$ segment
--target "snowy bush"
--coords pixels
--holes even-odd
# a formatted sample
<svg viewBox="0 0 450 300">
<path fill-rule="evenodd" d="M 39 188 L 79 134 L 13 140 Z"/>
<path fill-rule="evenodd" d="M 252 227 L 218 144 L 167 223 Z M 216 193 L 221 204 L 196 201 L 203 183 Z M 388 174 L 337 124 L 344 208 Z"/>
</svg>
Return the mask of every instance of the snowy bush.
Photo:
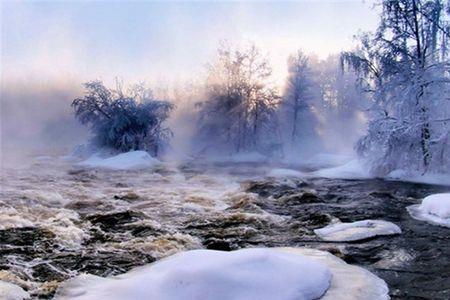
<svg viewBox="0 0 450 300">
<path fill-rule="evenodd" d="M 144 150 L 155 156 L 159 154 L 161 148 L 165 146 L 172 135 L 171 130 L 163 125 L 174 106 L 170 102 L 153 99 L 151 91 L 141 86 L 135 86 L 124 91 L 120 85 L 115 89 L 110 89 L 104 86 L 102 82 L 98 81 L 93 81 L 85 84 L 86 93 L 83 97 L 75 99 L 72 103 L 75 113 L 76 118 L 82 123 L 90 126 L 93 134 L 93 143 L 101 147 L 111 148 L 123 152 L 134 150 Z"/>
</svg>

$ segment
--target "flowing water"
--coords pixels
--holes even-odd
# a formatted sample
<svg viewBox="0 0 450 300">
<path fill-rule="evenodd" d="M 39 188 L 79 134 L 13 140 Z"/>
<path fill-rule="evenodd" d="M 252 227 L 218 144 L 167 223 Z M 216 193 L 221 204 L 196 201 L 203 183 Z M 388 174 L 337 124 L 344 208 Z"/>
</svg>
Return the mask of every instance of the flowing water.
<svg viewBox="0 0 450 300">
<path fill-rule="evenodd" d="M 406 211 L 406 206 L 419 203 L 424 196 L 432 193 L 450 191 L 449 187 L 376 180 L 360 180 L 273 178 L 265 176 L 273 166 L 253 164 L 212 164 L 197 162 L 168 165 L 153 171 L 112 171 L 77 168 L 66 162 L 43 157 L 27 167 L 2 170 L 2 188 L 0 202 L 0 279 L 17 284 L 29 291 L 34 298 L 50 299 L 61 282 L 82 272 L 105 276 L 123 273 L 136 266 L 142 265 L 183 250 L 205 248 L 227 251 L 247 247 L 305 246 L 329 251 L 350 263 L 363 266 L 388 282 L 392 299 L 450 299 L 450 229 L 431 225 L 412 219 Z M 327 225 L 337 218 L 344 222 L 366 219 L 382 219 L 396 223 L 403 231 L 402 235 L 375 238 L 357 242 L 341 243 L 322 242 L 314 235 L 313 230 Z"/>
</svg>

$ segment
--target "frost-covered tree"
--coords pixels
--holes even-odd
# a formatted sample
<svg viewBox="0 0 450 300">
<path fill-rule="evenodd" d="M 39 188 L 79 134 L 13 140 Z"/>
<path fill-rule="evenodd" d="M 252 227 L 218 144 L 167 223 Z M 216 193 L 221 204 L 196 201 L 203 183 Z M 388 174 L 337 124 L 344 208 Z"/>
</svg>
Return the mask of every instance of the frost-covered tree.
<svg viewBox="0 0 450 300">
<path fill-rule="evenodd" d="M 76 118 L 83 124 L 89 125 L 93 134 L 93 143 L 98 146 L 117 150 L 123 152 L 134 150 L 144 150 L 155 156 L 159 154 L 161 148 L 165 146 L 173 133 L 168 129 L 164 124 L 174 106 L 167 101 L 155 100 L 150 90 L 141 85 L 137 85 L 129 88 L 125 91 L 121 84 L 117 84 L 116 89 L 110 89 L 104 86 L 102 82 L 98 81 L 93 81 L 84 84 L 86 91 L 84 97 L 73 99 L 72 106 L 74 109 Z"/>
<path fill-rule="evenodd" d="M 261 54 L 258 48 L 253 45 L 241 50 L 233 50 L 228 47 L 223 46 L 219 49 L 217 62 L 208 66 L 209 72 L 206 84 L 206 100 L 199 103 L 198 140 L 204 151 L 211 149 L 232 153 L 256 151 L 268 154 L 275 152 L 279 146 L 276 107 L 279 98 L 274 88 L 270 85 L 269 81 L 272 71 L 267 61 Z"/>
<path fill-rule="evenodd" d="M 367 135 L 360 140 L 357 146 L 358 152 L 369 160 L 373 171 L 377 174 L 383 175 L 397 169 L 425 172 L 436 171 L 448 172 L 450 165 L 450 145 L 449 141 L 450 123 L 450 101 L 448 96 L 450 84 L 449 71 L 448 41 L 450 29 L 448 20 L 449 6 L 440 0 L 385 0 L 381 2 L 382 8 L 381 22 L 376 33 L 361 35 L 359 50 L 341 55 L 345 66 L 349 66 L 358 72 L 361 86 L 372 95 L 373 104 L 371 108 L 372 119 L 369 124 Z"/>
<path fill-rule="evenodd" d="M 316 82 L 315 75 L 309 66 L 308 57 L 299 50 L 295 55 L 291 55 L 288 59 L 288 75 L 280 107 L 280 113 L 283 125 L 284 139 L 289 146 L 287 155 L 291 156 L 293 150 L 296 154 L 303 154 L 313 148 L 313 144 L 317 144 L 317 131 L 318 121 L 316 115 L 314 114 L 315 106 L 320 95 L 320 87 Z"/>
</svg>

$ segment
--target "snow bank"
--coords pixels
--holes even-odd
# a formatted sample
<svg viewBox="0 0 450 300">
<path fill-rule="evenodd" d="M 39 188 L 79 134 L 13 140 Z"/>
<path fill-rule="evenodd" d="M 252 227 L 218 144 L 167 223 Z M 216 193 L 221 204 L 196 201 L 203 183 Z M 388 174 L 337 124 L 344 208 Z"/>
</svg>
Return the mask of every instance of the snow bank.
<svg viewBox="0 0 450 300">
<path fill-rule="evenodd" d="M 88 159 L 78 164 L 80 166 L 94 168 L 101 168 L 117 170 L 139 169 L 150 168 L 154 167 L 162 163 L 161 162 L 144 151 L 131 151 L 129 152 L 120 154 L 112 157 L 106 158 L 101 158 L 97 154 L 92 156 Z"/>
<path fill-rule="evenodd" d="M 323 240 L 328 241 L 338 242 L 353 241 L 361 240 L 377 236 L 399 234 L 401 233 L 401 229 L 396 225 L 390 222 L 385 221 L 381 220 L 365 220 L 349 223 L 339 223 L 330 225 L 323 228 L 314 230 L 314 233 L 318 236 Z"/>
<path fill-rule="evenodd" d="M 429 173 L 423 174 L 417 173 L 413 173 L 403 170 L 395 170 L 388 174 L 387 179 L 405 181 L 420 183 L 430 184 L 445 185 L 450 185 L 450 174 L 434 173 Z"/>
<path fill-rule="evenodd" d="M 329 178 L 356 179 L 361 179 L 372 178 L 367 169 L 363 165 L 363 163 L 359 160 L 355 159 L 343 165 L 337 167 L 322 169 L 311 173 L 312 176 L 322 177 Z"/>
<path fill-rule="evenodd" d="M 327 267 L 322 263 L 310 259 L 306 256 L 268 249 L 244 249 L 231 252 L 227 252 L 208 250 L 196 250 L 180 253 L 147 266 L 136 269 L 126 274 L 110 278 L 102 278 L 91 275 L 81 275 L 65 283 L 58 291 L 56 299 L 99 300 L 97 299 L 122 300 L 128 299 L 189 300 L 227 299 L 240 300 L 256 299 L 263 300 L 317 299 L 324 294 L 329 287 L 332 275 Z"/>
<path fill-rule="evenodd" d="M 113 300 L 150 299 L 167 300 L 171 299 L 196 300 L 248 299 L 269 300 L 299 299 L 344 300 L 356 299 L 361 300 L 389 300 L 387 285 L 384 281 L 363 268 L 349 265 L 327 252 L 304 248 L 267 248 L 265 249 L 246 249 L 229 252 L 224 252 L 209 250 L 197 250 L 180 253 L 152 264 L 131 271 L 125 274 L 109 278 L 103 278 L 91 275 L 81 275 L 62 284 L 58 290 L 55 299 L 91 300 L 106 299 Z"/>
<path fill-rule="evenodd" d="M 20 287 L 14 284 L 2 281 L 0 281 L 0 299 L 5 300 L 17 300 L 30 299 L 30 298 L 29 294 Z"/>
<path fill-rule="evenodd" d="M 295 178 L 303 178 L 308 176 L 305 173 L 291 169 L 285 169 L 281 168 L 279 169 L 274 169 L 268 172 L 267 176 L 269 177 L 278 178 L 290 178 L 288 177 Z"/>
<path fill-rule="evenodd" d="M 450 227 L 450 193 L 442 193 L 438 194 L 435 194 L 425 197 L 420 205 L 414 205 L 407 207 L 408 210 L 411 216 L 417 220 L 426 221 L 432 224 L 446 227 Z"/>
</svg>

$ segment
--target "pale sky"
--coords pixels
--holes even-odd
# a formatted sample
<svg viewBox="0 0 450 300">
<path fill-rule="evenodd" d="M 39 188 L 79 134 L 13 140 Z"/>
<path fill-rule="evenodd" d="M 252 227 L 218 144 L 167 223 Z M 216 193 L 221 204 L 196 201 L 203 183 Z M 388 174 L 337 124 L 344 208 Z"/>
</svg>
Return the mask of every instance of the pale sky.
<svg viewBox="0 0 450 300">
<path fill-rule="evenodd" d="M 183 2 L 117 1 L 7 1 L 2 1 L 1 18 L 2 81 L 4 85 L 17 80 L 42 81 L 69 80 L 76 84 L 87 80 L 100 79 L 108 82 L 118 75 L 126 81 L 163 81 L 182 80 L 198 78 L 204 73 L 206 64 L 213 58 L 220 41 L 225 40 L 232 44 L 254 42 L 268 55 L 274 70 L 274 76 L 277 81 L 286 76 L 286 58 L 299 48 L 322 57 L 350 48 L 353 42 L 353 35 L 360 31 L 374 30 L 377 24 L 377 12 L 372 1 L 362 0 L 334 1 L 330 0 L 285 2 L 279 1 L 263 2 L 259 1 L 225 2 L 209 1 Z"/>
</svg>

